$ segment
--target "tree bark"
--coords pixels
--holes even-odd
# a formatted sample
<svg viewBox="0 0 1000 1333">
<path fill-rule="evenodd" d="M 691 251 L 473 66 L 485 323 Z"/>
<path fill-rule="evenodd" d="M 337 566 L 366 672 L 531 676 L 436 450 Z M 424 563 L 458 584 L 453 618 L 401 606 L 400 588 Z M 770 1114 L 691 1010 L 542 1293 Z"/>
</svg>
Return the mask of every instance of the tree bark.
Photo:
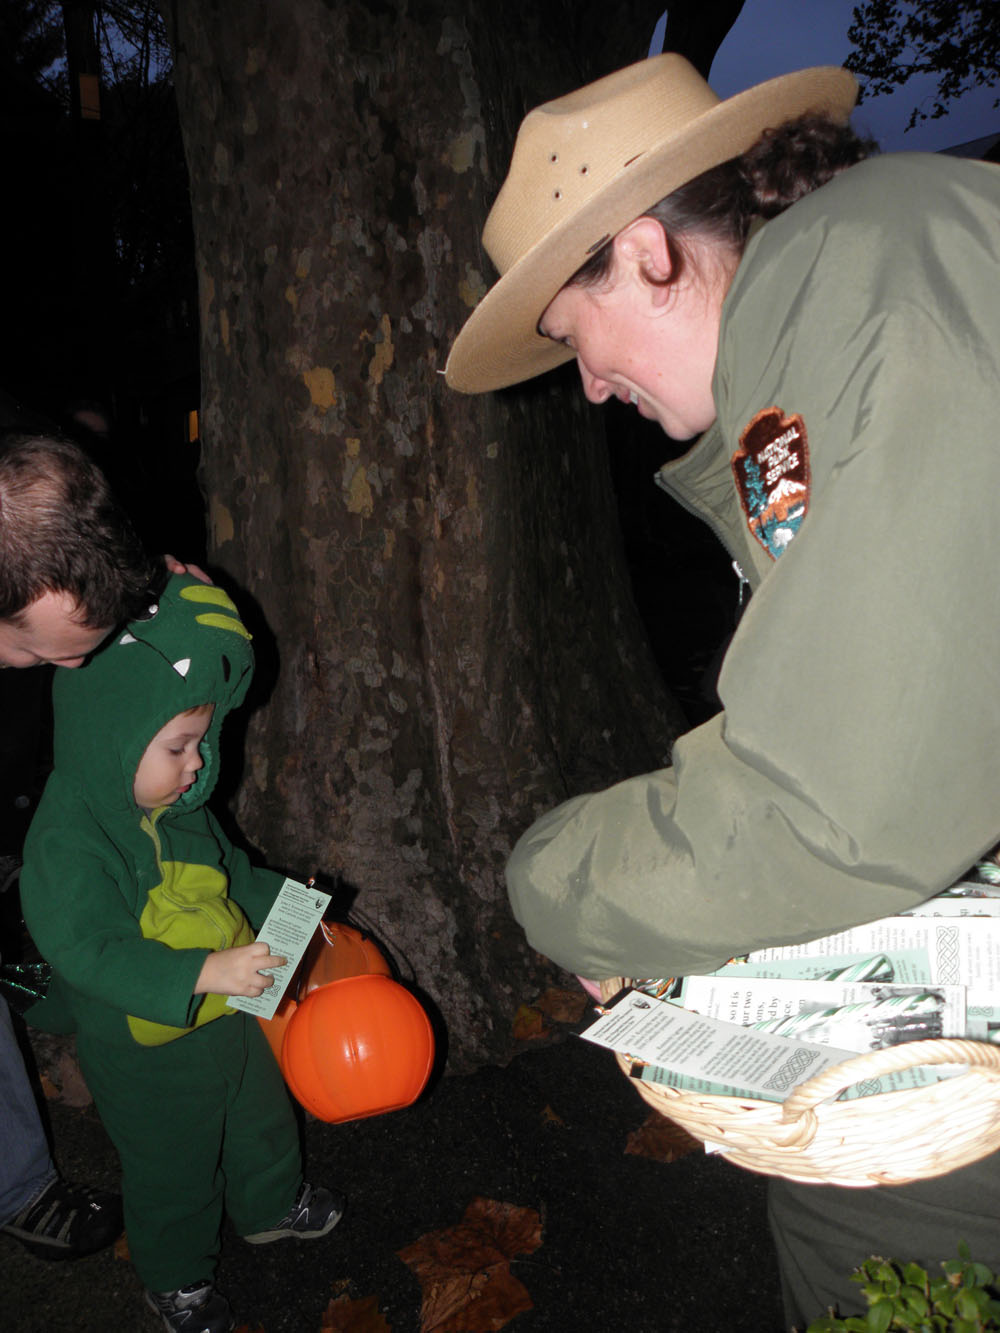
<svg viewBox="0 0 1000 1333">
<path fill-rule="evenodd" d="M 511 1014 L 554 978 L 552 966 L 529 950 L 508 909 L 502 871 L 512 843 L 537 814 L 566 796 L 663 763 L 682 721 L 653 664 L 629 591 L 599 414 L 584 404 L 571 371 L 500 394 L 469 398 L 450 393 L 439 374 L 459 325 L 493 277 L 477 238 L 508 161 L 514 131 L 526 108 L 646 53 L 620 36 L 653 28 L 659 4 L 622 4 L 614 16 L 615 40 L 596 41 L 575 6 L 390 0 L 176 1 L 166 9 L 176 53 L 176 82 L 190 174 L 200 289 L 204 436 L 213 559 L 255 626 L 262 690 L 247 732 L 236 818 L 270 863 L 302 877 L 320 869 L 356 891 L 355 906 L 406 963 L 447 1024 L 452 1070 L 509 1057 Z"/>
</svg>

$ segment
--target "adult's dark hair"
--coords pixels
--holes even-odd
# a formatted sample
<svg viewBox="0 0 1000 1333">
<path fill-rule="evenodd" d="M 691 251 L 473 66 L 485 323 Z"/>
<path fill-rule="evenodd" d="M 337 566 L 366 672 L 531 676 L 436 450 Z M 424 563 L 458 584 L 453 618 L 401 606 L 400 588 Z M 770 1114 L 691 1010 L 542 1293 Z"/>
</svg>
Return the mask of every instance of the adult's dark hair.
<svg viewBox="0 0 1000 1333">
<path fill-rule="evenodd" d="M 667 283 L 675 283 L 690 261 L 684 238 L 694 235 L 722 244 L 739 258 L 744 250 L 751 224 L 757 218 L 773 218 L 844 170 L 878 151 L 875 142 L 824 116 L 811 113 L 766 131 L 747 152 L 692 178 L 645 212 L 663 225 L 671 255 L 672 271 Z M 610 277 L 614 244 L 610 241 L 575 273 L 569 284 L 596 287 Z"/>
<path fill-rule="evenodd" d="M 18 433 L 0 437 L 0 619 L 16 619 L 45 592 L 69 592 L 78 602 L 80 623 L 88 628 L 105 628 L 135 618 L 146 607 L 148 591 L 159 575 L 158 563 L 149 558 L 124 512 L 120 509 L 101 470 L 75 444 L 61 437 Z"/>
</svg>

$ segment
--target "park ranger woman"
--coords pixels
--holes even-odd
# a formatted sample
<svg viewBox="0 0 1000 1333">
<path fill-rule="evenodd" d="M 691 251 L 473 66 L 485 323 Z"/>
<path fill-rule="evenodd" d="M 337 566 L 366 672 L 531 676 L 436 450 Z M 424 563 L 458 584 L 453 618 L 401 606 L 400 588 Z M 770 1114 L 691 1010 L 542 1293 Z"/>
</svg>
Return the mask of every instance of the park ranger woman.
<svg viewBox="0 0 1000 1333">
<path fill-rule="evenodd" d="M 447 382 L 461 392 L 484 392 L 534 376 L 574 357 L 589 400 L 619 399 L 693 447 L 661 470 L 660 484 L 712 525 L 754 591 L 721 668 L 720 715 L 679 739 L 670 767 L 564 803 L 524 833 L 507 868 L 512 907 L 534 947 L 584 978 L 701 973 L 753 948 L 799 942 L 912 907 L 952 882 L 1000 838 L 1000 602 L 992 498 L 1000 492 L 1000 169 L 920 153 L 873 157 L 847 124 L 857 94 L 851 75 L 833 67 L 788 74 L 721 102 L 685 60 L 668 54 L 630 67 L 528 114 L 482 238 L 501 275 L 462 329 L 447 361 Z M 1000 1262 L 1000 1167 L 993 1158 L 922 1185 L 854 1191 L 772 1182 L 770 1207 L 790 1322 L 807 1323 L 831 1304 L 859 1313 L 863 1302 L 848 1273 L 874 1251 L 937 1265 L 964 1239 L 984 1264 Z"/>
</svg>

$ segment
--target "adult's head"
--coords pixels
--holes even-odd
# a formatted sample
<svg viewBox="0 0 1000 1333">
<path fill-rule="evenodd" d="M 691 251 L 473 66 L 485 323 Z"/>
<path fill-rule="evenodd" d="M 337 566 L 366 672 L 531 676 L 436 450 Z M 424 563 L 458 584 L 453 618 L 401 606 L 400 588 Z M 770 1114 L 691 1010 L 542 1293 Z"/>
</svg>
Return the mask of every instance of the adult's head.
<svg viewBox="0 0 1000 1333">
<path fill-rule="evenodd" d="M 753 216 L 770 217 L 869 151 L 845 126 L 856 99 L 856 83 L 843 68 L 825 67 L 779 77 L 722 102 L 686 60 L 672 53 L 638 63 L 529 113 L 519 131 L 510 170 L 487 221 L 482 240 L 501 275 L 460 332 L 446 366 L 447 383 L 462 392 L 483 392 L 533 377 L 577 356 L 588 396 L 635 398 L 678 439 L 705 429 L 722 297 L 741 254 Z M 636 394 L 634 374 L 649 374 L 638 362 L 654 359 L 661 368 L 672 356 L 679 384 L 660 384 L 660 398 L 672 399 L 682 382 L 689 397 L 668 412 L 665 402 Z M 624 347 L 631 363 L 604 378 L 584 362 L 579 337 Z M 615 289 L 618 296 L 610 307 L 604 298 Z"/>
<path fill-rule="evenodd" d="M 143 609 L 156 570 L 113 497 L 103 473 L 72 442 L 52 436 L 18 434 L 5 436 L 0 444 L 0 665 L 20 667 L 47 662 L 77 667 L 117 624 L 136 617 Z"/>
</svg>

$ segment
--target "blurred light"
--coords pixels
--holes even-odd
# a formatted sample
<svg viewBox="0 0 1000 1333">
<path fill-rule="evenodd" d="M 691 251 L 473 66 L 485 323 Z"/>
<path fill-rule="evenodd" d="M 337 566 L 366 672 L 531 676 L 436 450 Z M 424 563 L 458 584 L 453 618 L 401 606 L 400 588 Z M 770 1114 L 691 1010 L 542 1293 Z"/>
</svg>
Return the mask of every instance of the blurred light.
<svg viewBox="0 0 1000 1333">
<path fill-rule="evenodd" d="M 81 118 L 88 120 L 97 120 L 101 119 L 100 104 L 100 91 L 99 78 L 96 74 L 82 73 L 78 76 L 79 84 L 79 101 Z"/>
</svg>

